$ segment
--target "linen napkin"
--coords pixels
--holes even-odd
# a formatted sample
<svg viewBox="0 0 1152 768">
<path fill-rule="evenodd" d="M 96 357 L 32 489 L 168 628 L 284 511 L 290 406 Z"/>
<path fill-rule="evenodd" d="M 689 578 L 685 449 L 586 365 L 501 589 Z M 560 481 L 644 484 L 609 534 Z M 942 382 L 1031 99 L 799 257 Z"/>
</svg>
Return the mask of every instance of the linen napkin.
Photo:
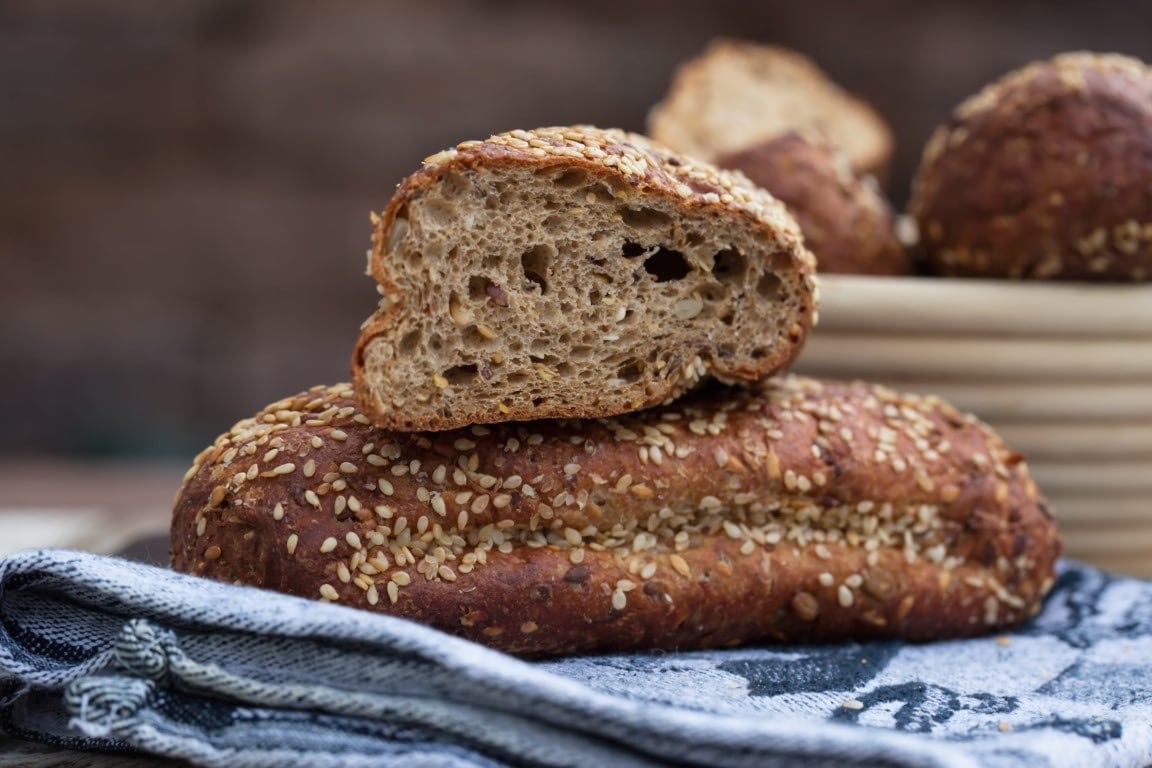
<svg viewBox="0 0 1152 768">
<path fill-rule="evenodd" d="M 141 751 L 210 766 L 764 766 L 1145 766 L 1152 762 L 1152 583 L 1117 577 L 1067 561 L 1041 615 L 1015 633 L 971 640 L 917 644 L 894 642 L 809 646 L 766 646 L 712 651 L 581 656 L 533 663 L 519 660 L 403 620 L 249 588 L 216 583 L 112 557 L 57 550 L 22 551 L 0 561 L 0 732 L 78 749 Z"/>
</svg>

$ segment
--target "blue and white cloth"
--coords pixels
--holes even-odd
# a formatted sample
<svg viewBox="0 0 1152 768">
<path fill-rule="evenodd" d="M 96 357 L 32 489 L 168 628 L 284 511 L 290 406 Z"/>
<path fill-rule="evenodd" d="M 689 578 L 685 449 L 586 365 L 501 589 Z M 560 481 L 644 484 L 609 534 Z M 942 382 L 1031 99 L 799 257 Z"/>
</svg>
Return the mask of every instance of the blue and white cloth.
<svg viewBox="0 0 1152 768">
<path fill-rule="evenodd" d="M 949 766 L 1146 766 L 1152 763 L 1152 584 L 1065 562 L 1043 614 L 1018 631 L 997 637 L 926 644 L 890 642 L 812 646 L 772 646 L 701 652 L 601 655 L 528 663 L 402 620 L 243 587 L 215 583 L 120 559 L 59 550 L 24 551 L 0 561 L 0 732 L 80 749 L 142 751 L 211 766 L 449 766 Z"/>
</svg>

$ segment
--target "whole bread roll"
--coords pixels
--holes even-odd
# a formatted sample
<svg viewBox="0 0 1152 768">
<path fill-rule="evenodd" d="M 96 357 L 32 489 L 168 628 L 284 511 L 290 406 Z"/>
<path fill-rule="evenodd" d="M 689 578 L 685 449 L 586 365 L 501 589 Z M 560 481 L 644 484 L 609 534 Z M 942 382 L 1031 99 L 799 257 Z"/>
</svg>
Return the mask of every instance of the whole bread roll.
<svg viewBox="0 0 1152 768">
<path fill-rule="evenodd" d="M 897 237 L 892 209 L 871 176 L 856 174 L 845 154 L 818 136 L 792 132 L 720 158 L 716 161 L 720 167 L 741 171 L 753 182 L 767 190 L 784 203 L 799 225 L 806 245 L 816 257 L 818 272 L 882 275 L 909 275 L 915 272 L 912 259 Z"/>
<path fill-rule="evenodd" d="M 462 144 L 430 158 L 404 182 L 377 221 L 369 265 L 383 295 L 378 311 L 365 322 L 353 357 L 352 380 L 363 412 L 382 427 L 404 430 L 441 430 L 474 424 L 539 418 L 608 416 L 641 409 L 675 398 L 711 375 L 730 381 L 753 381 L 782 369 L 797 355 L 812 324 L 816 304 L 813 259 L 785 206 L 741 176 L 679 156 L 637 135 L 586 126 L 512 132 Z"/>
<path fill-rule="evenodd" d="M 974 277 L 1131 281 L 1152 278 L 1152 73 L 1148 67 L 1132 57 L 1077 52 L 1034 63 L 1001 78 L 961 104 L 947 124 L 939 127 L 926 147 L 913 185 L 910 212 L 916 219 L 928 265 L 939 274 Z"/>
<path fill-rule="evenodd" d="M 842 89 L 808 57 L 786 48 L 732 38 L 716 38 L 699 55 L 679 65 L 662 100 L 651 109 L 646 123 L 649 136 L 679 151 L 712 162 L 794 131 L 820 136 L 844 152 L 855 171 L 885 179 L 894 146 L 890 129 L 872 106 Z"/>
<path fill-rule="evenodd" d="M 320 387 L 282 400 L 234 426 L 197 457 L 176 500 L 172 528 L 172 563 L 180 571 L 406 617 L 512 653 L 535 656 L 609 650 L 706 648 L 761 641 L 802 642 L 873 638 L 930 639 L 974 635 L 1015 625 L 1035 613 L 1050 586 L 1059 546 L 1056 528 L 1023 463 L 985 425 L 931 397 L 914 397 L 859 383 L 837 383 L 787 376 L 753 386 L 696 393 L 668 406 L 620 418 L 530 422 L 433 433 L 397 433 L 370 426 L 347 385 Z"/>
</svg>

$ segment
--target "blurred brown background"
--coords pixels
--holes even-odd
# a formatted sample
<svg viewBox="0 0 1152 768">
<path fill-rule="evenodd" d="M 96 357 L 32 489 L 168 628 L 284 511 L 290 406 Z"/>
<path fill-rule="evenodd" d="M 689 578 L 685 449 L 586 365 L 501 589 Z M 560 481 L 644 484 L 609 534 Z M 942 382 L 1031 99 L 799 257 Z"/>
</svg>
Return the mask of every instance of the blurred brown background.
<svg viewBox="0 0 1152 768">
<path fill-rule="evenodd" d="M 457 141 L 511 128 L 582 121 L 642 130 L 646 111 L 662 94 L 674 66 L 720 33 L 792 46 L 812 56 L 839 82 L 873 102 L 894 127 L 899 148 L 889 192 L 902 204 L 923 141 L 956 103 L 987 81 L 1029 60 L 1071 49 L 1117 50 L 1152 60 L 1152 3 L 1096 3 L 742 2 L 522 2 L 232 2 L 221 0 L 6 0 L 0 4 L 0 404 L 0 455 L 100 455 L 187 458 L 237 419 L 308 385 L 344 379 L 357 326 L 375 305 L 374 285 L 363 275 L 369 210 L 382 208 L 397 182 L 429 154 Z"/>
</svg>

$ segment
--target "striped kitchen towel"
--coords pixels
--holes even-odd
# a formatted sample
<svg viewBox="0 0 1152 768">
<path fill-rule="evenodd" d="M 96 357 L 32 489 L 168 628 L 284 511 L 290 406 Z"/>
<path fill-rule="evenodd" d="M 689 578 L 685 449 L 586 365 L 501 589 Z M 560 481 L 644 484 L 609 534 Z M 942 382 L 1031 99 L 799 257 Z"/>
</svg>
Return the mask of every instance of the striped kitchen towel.
<svg viewBox="0 0 1152 768">
<path fill-rule="evenodd" d="M 205 766 L 725 766 L 1146 766 L 1152 763 L 1152 583 L 1117 577 L 1067 561 L 1041 615 L 1014 633 L 980 639 L 922 644 L 891 642 L 810 646 L 762 646 L 712 651 L 581 656 L 540 662 L 521 661 L 403 620 L 248 588 L 216 583 L 116 558 L 58 550 L 37 550 L 0 559 L 0 732 L 77 749 L 121 750 L 177 757 Z"/>
</svg>

